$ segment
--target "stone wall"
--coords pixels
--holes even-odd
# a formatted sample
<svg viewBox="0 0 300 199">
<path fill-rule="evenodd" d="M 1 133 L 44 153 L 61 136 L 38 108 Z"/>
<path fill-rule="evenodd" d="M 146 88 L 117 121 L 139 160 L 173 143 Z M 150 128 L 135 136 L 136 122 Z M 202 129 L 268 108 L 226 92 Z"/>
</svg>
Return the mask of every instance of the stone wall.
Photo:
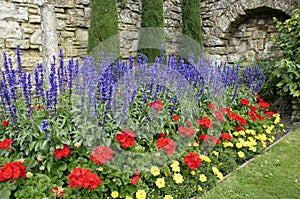
<svg viewBox="0 0 300 199">
<path fill-rule="evenodd" d="M 274 28 L 275 26 L 272 20 L 272 16 L 278 16 L 284 19 L 290 15 L 292 10 L 299 7 L 299 0 L 255 0 L 251 1 L 245 0 L 202 0 L 201 7 L 202 30 L 203 34 L 205 50 L 207 57 L 217 61 L 222 60 L 231 62 L 243 59 L 250 61 L 257 55 L 261 53 L 265 53 L 272 45 L 270 37 L 276 33 Z M 0 51 L 5 51 L 10 55 L 15 54 L 15 48 L 17 44 L 20 44 L 23 56 L 23 65 L 29 70 L 33 68 L 37 62 L 42 62 L 41 27 L 41 7 L 44 4 L 50 4 L 54 7 L 56 19 L 55 20 L 58 37 L 58 47 L 63 49 L 66 58 L 70 57 L 81 58 L 86 55 L 90 9 L 88 0 L 0 0 Z M 142 7 L 141 0 L 119 0 L 118 4 L 120 39 L 121 43 L 120 48 L 121 55 L 127 56 L 136 52 L 138 44 L 138 30 L 140 26 L 141 12 Z M 178 48 L 176 41 L 181 32 L 181 0 L 164 0 L 164 6 L 165 28 L 167 43 L 167 52 L 174 53 Z"/>
</svg>

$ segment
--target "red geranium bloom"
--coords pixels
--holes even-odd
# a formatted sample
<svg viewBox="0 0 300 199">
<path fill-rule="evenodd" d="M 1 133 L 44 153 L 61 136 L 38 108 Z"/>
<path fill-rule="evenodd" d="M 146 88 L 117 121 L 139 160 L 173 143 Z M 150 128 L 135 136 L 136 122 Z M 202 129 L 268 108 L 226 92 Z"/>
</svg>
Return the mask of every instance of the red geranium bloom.
<svg viewBox="0 0 300 199">
<path fill-rule="evenodd" d="M 244 131 L 244 128 L 242 127 L 233 127 L 236 129 L 234 130 L 238 132 L 239 131 Z"/>
<path fill-rule="evenodd" d="M 180 119 L 179 116 L 175 115 L 172 116 L 172 117 L 174 121 L 178 121 Z"/>
<path fill-rule="evenodd" d="M 8 120 L 4 120 L 3 122 L 2 120 L 2 125 L 3 127 L 7 127 L 9 123 L 9 121 Z"/>
<path fill-rule="evenodd" d="M 162 109 L 163 105 L 163 104 L 160 100 L 156 100 L 154 103 L 154 101 L 149 104 L 149 107 L 155 110 L 160 111 Z"/>
<path fill-rule="evenodd" d="M 140 176 L 136 175 L 137 176 L 133 176 L 131 180 L 131 183 L 135 185 L 139 184 L 138 183 L 139 178 L 140 180 Z"/>
<path fill-rule="evenodd" d="M 10 149 L 10 146 L 13 142 L 13 140 L 8 138 L 5 138 L 4 140 L 0 142 L 0 149 Z"/>
<path fill-rule="evenodd" d="M 252 121 L 256 121 L 257 117 L 256 119 L 256 115 L 252 116 L 251 119 Z"/>
<path fill-rule="evenodd" d="M 179 132 L 187 136 L 191 136 L 195 134 L 195 132 L 193 128 L 183 127 L 185 126 L 180 126 L 178 129 Z"/>
<path fill-rule="evenodd" d="M 232 136 L 228 133 L 221 133 L 221 136 L 224 141 L 227 140 L 231 141 L 232 140 Z"/>
<path fill-rule="evenodd" d="M 263 121 L 265 119 L 264 116 L 258 115 L 256 116 L 260 119 L 259 120 Z"/>
<path fill-rule="evenodd" d="M 90 159 L 94 161 L 95 164 L 105 164 L 108 160 L 112 160 L 113 158 L 113 150 L 112 152 L 111 148 L 104 146 L 98 146 L 93 152 L 90 157 Z"/>
<path fill-rule="evenodd" d="M 271 117 L 274 115 L 274 112 L 270 111 L 269 112 L 265 112 L 265 114 Z"/>
<path fill-rule="evenodd" d="M 6 164 L 0 169 L 0 182 L 7 182 L 7 181 L 16 179 L 22 177 L 24 180 L 26 177 L 26 167 L 20 162 L 10 162 Z"/>
<path fill-rule="evenodd" d="M 54 155 L 59 161 L 62 157 L 66 157 L 64 158 L 68 157 L 68 156 L 70 153 L 70 149 L 66 144 L 65 146 L 64 144 L 63 149 L 55 149 L 54 154 Z"/>
<path fill-rule="evenodd" d="M 200 165 L 201 167 L 202 162 L 198 154 L 196 154 L 191 152 L 189 153 L 184 157 L 184 161 L 187 166 L 191 169 L 194 170 L 198 168 Z"/>
<path fill-rule="evenodd" d="M 242 105 L 248 106 L 249 105 L 249 101 L 246 99 L 241 99 L 240 102 Z"/>
<path fill-rule="evenodd" d="M 78 168 L 74 169 L 69 176 L 68 175 L 70 188 L 74 188 L 75 187 L 79 188 L 84 187 L 82 188 L 87 188 L 90 186 L 91 191 L 92 190 L 96 188 L 97 188 L 97 186 L 102 184 L 102 182 L 97 174 L 92 173 L 89 169 Z"/>
<path fill-rule="evenodd" d="M 238 120 L 241 126 L 245 126 L 247 123 L 246 119 L 245 119 L 241 117 L 239 118 L 238 119 Z"/>
<path fill-rule="evenodd" d="M 221 107 L 220 106 L 219 111 L 226 113 L 225 112 L 229 114 L 231 112 L 230 108 L 226 107 Z"/>
<path fill-rule="evenodd" d="M 253 112 L 251 111 L 247 113 L 249 114 L 248 115 L 252 117 L 257 115 Z"/>
<path fill-rule="evenodd" d="M 198 137 L 202 142 L 207 142 L 209 140 L 210 136 L 206 134 L 203 134 Z"/>
<path fill-rule="evenodd" d="M 207 104 L 207 106 L 206 104 L 207 108 L 214 110 L 215 110 L 215 105 L 213 104 Z"/>
<path fill-rule="evenodd" d="M 258 106 L 263 109 L 268 109 L 270 107 L 269 103 L 268 103 L 264 101 L 260 101 L 259 103 L 258 101 Z"/>
<path fill-rule="evenodd" d="M 256 97 L 258 101 L 264 101 L 260 96 L 259 94 L 256 94 Z"/>
<path fill-rule="evenodd" d="M 218 144 L 220 143 L 220 139 L 218 137 L 214 136 L 212 136 L 212 144 L 215 144 L 213 145 Z"/>
<path fill-rule="evenodd" d="M 158 149 L 160 149 L 164 150 L 167 154 L 168 155 L 172 154 L 175 151 L 176 147 L 173 140 L 171 138 L 167 138 L 161 137 L 158 139 L 156 144 Z"/>
<path fill-rule="evenodd" d="M 117 141 L 119 142 L 122 148 L 127 148 L 131 147 L 135 145 L 134 141 L 135 135 L 131 130 L 122 130 L 121 133 L 116 136 Z"/>
<path fill-rule="evenodd" d="M 203 118 L 198 120 L 198 124 L 203 128 L 212 129 L 213 128 L 213 124 L 212 120 L 208 119 L 210 118 L 204 117 Z"/>
<path fill-rule="evenodd" d="M 250 106 L 250 110 L 253 112 L 256 112 L 256 107 L 254 106 Z"/>
<path fill-rule="evenodd" d="M 214 114 L 214 118 L 215 118 L 220 122 L 224 122 L 225 121 L 223 115 L 224 114 L 220 111 L 216 111 Z"/>
<path fill-rule="evenodd" d="M 189 128 L 190 127 L 192 126 L 192 122 L 188 121 L 187 120 L 186 124 Z"/>
<path fill-rule="evenodd" d="M 237 114 L 233 112 L 230 112 L 228 115 L 229 118 L 233 120 L 236 120 L 241 117 Z"/>
</svg>

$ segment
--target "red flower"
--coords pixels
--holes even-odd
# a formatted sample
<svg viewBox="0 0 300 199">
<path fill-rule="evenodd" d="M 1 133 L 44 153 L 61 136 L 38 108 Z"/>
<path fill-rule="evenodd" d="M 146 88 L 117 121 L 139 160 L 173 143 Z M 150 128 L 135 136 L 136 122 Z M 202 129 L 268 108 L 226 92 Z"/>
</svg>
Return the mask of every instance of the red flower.
<svg viewBox="0 0 300 199">
<path fill-rule="evenodd" d="M 198 137 L 202 142 L 207 142 L 209 140 L 210 136 L 206 134 L 203 134 Z"/>
<path fill-rule="evenodd" d="M 175 151 L 176 147 L 173 140 L 171 138 L 167 138 L 161 137 L 158 139 L 156 144 L 158 149 L 160 149 L 164 150 L 167 154 L 168 155 L 172 154 Z"/>
<path fill-rule="evenodd" d="M 189 128 L 190 127 L 192 126 L 192 122 L 188 121 L 187 120 L 186 124 Z"/>
<path fill-rule="evenodd" d="M 264 116 L 258 115 L 256 116 L 260 119 L 259 120 L 263 121 L 265 119 Z"/>
<path fill-rule="evenodd" d="M 250 106 L 250 110 L 253 112 L 256 112 L 256 107 L 254 106 Z"/>
<path fill-rule="evenodd" d="M 239 131 L 244 131 L 244 128 L 242 127 L 233 127 L 236 129 L 234 130 L 238 132 Z"/>
<path fill-rule="evenodd" d="M 249 105 L 249 101 L 246 99 L 241 99 L 240 102 L 242 105 L 248 106 Z"/>
<path fill-rule="evenodd" d="M 8 120 L 4 120 L 3 122 L 2 120 L 2 125 L 3 127 L 7 127 L 9 123 L 9 121 Z"/>
<path fill-rule="evenodd" d="M 111 148 L 104 146 L 98 146 L 93 152 L 90 157 L 91 160 L 94 161 L 95 164 L 105 164 L 108 160 L 112 160 L 113 158 L 113 150 L 112 152 Z"/>
<path fill-rule="evenodd" d="M 68 157 L 68 156 L 70 153 L 70 149 L 66 144 L 65 146 L 64 144 L 63 149 L 55 149 L 54 154 L 54 155 L 59 161 L 62 157 L 66 157 L 64 158 Z"/>
<path fill-rule="evenodd" d="M 180 133 L 181 133 L 187 136 L 191 136 L 195 134 L 195 132 L 193 128 L 183 127 L 185 126 L 180 126 L 178 129 Z"/>
<path fill-rule="evenodd" d="M 178 121 L 180 119 L 179 116 L 175 115 L 172 116 L 172 117 L 174 121 Z"/>
<path fill-rule="evenodd" d="M 212 143 L 213 145 L 218 144 L 220 143 L 220 139 L 218 137 L 214 136 L 212 136 Z"/>
<path fill-rule="evenodd" d="M 274 115 L 274 112 L 268 111 L 270 112 L 265 112 L 265 114 L 271 117 Z"/>
<path fill-rule="evenodd" d="M 233 120 L 236 120 L 241 117 L 237 114 L 233 112 L 230 112 L 228 115 L 229 118 Z"/>
<path fill-rule="evenodd" d="M 10 149 L 10 146 L 13 142 L 13 140 L 8 138 L 5 138 L 4 140 L 0 142 L 0 149 Z"/>
<path fill-rule="evenodd" d="M 253 112 L 251 111 L 247 113 L 249 114 L 248 115 L 252 117 L 257 115 Z"/>
<path fill-rule="evenodd" d="M 229 113 L 231 112 L 230 108 L 226 107 L 220 107 L 219 110 L 220 111 L 224 113 L 230 114 Z"/>
<path fill-rule="evenodd" d="M 44 109 L 44 106 L 42 105 L 37 105 L 37 109 L 40 110 L 40 109 Z"/>
<path fill-rule="evenodd" d="M 213 124 L 212 120 L 208 119 L 210 118 L 204 117 L 203 118 L 198 120 L 198 124 L 203 128 L 212 129 L 213 128 Z"/>
<path fill-rule="evenodd" d="M 13 180 L 22 177 L 24 180 L 26 177 L 26 167 L 20 162 L 11 162 L 4 165 L 3 166 L 0 170 L 0 182 L 7 182 L 9 180 Z"/>
<path fill-rule="evenodd" d="M 247 123 L 246 119 L 245 119 L 241 117 L 239 118 L 238 119 L 238 120 L 241 126 L 245 126 Z"/>
<path fill-rule="evenodd" d="M 260 96 L 259 94 L 256 94 L 256 97 L 259 102 L 264 101 Z"/>
<path fill-rule="evenodd" d="M 162 109 L 163 105 L 163 104 L 160 100 L 156 100 L 154 103 L 154 101 L 149 104 L 149 107 L 155 110 L 160 111 Z"/>
<path fill-rule="evenodd" d="M 207 108 L 214 110 L 215 110 L 215 105 L 213 104 L 207 104 L 207 106 L 206 104 Z"/>
<path fill-rule="evenodd" d="M 214 118 L 215 118 L 220 122 L 224 122 L 225 121 L 223 115 L 224 114 L 220 111 L 216 111 L 214 114 Z"/>
<path fill-rule="evenodd" d="M 221 133 L 221 136 L 224 141 L 227 140 L 231 141 L 232 140 L 232 136 L 228 133 Z"/>
<path fill-rule="evenodd" d="M 83 187 L 84 188 L 88 188 L 90 185 L 90 189 L 92 190 L 96 188 L 97 188 L 97 186 L 102 184 L 102 182 L 97 174 L 92 173 L 89 169 L 77 168 L 76 168 L 68 175 L 70 188 L 74 188 L 75 187 L 79 188 Z"/>
<path fill-rule="evenodd" d="M 258 106 L 263 109 L 268 109 L 270 107 L 269 103 L 268 103 L 264 101 L 260 101 L 259 103 L 258 101 Z"/>
<path fill-rule="evenodd" d="M 251 119 L 252 121 L 256 121 L 257 117 L 256 119 L 256 115 L 252 116 Z"/>
<path fill-rule="evenodd" d="M 121 133 L 116 136 L 117 141 L 119 142 L 122 148 L 127 148 L 131 147 L 135 145 L 134 140 L 135 134 L 130 130 L 122 130 Z"/>
<path fill-rule="evenodd" d="M 194 170 L 198 168 L 200 165 L 201 167 L 202 162 L 198 154 L 196 154 L 191 152 L 189 153 L 184 157 L 184 161 L 187 166 L 191 169 Z"/>
<path fill-rule="evenodd" d="M 136 175 L 137 176 L 133 176 L 131 180 L 131 183 L 135 185 L 139 184 L 138 183 L 139 178 L 140 180 L 140 176 Z"/>
</svg>

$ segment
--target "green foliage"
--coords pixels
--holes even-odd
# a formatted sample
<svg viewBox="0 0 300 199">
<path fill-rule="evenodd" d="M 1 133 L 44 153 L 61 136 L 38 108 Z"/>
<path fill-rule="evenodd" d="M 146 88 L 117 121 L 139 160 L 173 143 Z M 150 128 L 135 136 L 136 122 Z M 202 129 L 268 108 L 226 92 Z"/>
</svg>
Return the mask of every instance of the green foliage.
<svg viewBox="0 0 300 199">
<path fill-rule="evenodd" d="M 88 42 L 88 53 L 92 53 L 93 50 L 96 55 L 99 55 L 99 51 L 102 49 L 107 57 L 111 52 L 115 55 L 119 55 L 119 49 L 118 24 L 118 16 L 116 4 L 116 0 L 92 0 L 90 5 L 91 9 L 90 22 Z"/>
<path fill-rule="evenodd" d="M 273 69 L 272 75 L 279 80 L 277 85 L 283 93 L 287 93 L 294 97 L 300 97 L 300 71 L 299 73 L 300 67 L 300 9 L 296 9 L 293 14 L 292 17 L 284 22 L 278 21 L 275 17 L 273 21 L 277 22 L 276 27 L 279 33 L 278 36 L 274 37 L 275 44 L 280 50 L 284 59 L 278 62 L 277 62 Z"/>
<path fill-rule="evenodd" d="M 152 60 L 151 61 L 155 59 L 155 57 L 159 56 L 160 50 L 160 46 L 165 43 L 164 27 L 163 4 L 163 0 L 142 0 L 142 8 L 141 25 L 141 29 L 139 33 L 138 52 L 144 54 L 148 57 L 148 60 Z"/>
<path fill-rule="evenodd" d="M 189 57 L 190 53 L 196 53 L 197 55 L 201 55 L 202 37 L 201 33 L 200 8 L 200 0 L 183 0 L 182 3 L 182 32 L 183 36 L 181 44 L 181 50 L 184 50 L 184 52 L 180 52 L 185 56 L 182 57 Z M 186 36 L 193 40 L 191 42 Z"/>
</svg>

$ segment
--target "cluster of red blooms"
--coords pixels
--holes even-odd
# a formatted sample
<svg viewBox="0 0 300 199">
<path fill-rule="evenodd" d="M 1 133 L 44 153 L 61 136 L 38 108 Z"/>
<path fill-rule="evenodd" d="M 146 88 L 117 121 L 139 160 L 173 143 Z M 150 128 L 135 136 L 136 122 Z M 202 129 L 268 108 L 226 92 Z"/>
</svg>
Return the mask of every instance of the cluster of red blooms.
<svg viewBox="0 0 300 199">
<path fill-rule="evenodd" d="M 159 111 L 163 108 L 163 104 L 160 100 L 156 100 L 154 103 L 154 101 L 149 104 L 149 107 L 157 111 Z"/>
<path fill-rule="evenodd" d="M 55 194 L 53 195 L 57 198 L 58 198 L 62 197 L 65 193 L 64 189 L 61 187 L 56 186 L 57 187 L 55 187 L 49 191 Z"/>
<path fill-rule="evenodd" d="M 200 165 L 201 167 L 202 162 L 198 154 L 196 154 L 191 152 L 189 153 L 184 157 L 184 161 L 187 166 L 191 169 L 194 170 L 198 168 Z"/>
<path fill-rule="evenodd" d="M 99 146 L 95 148 L 90 157 L 91 160 L 94 161 L 95 164 L 105 164 L 108 160 L 112 160 L 113 158 L 113 152 L 111 148 L 104 146 Z"/>
<path fill-rule="evenodd" d="M 70 188 L 74 188 L 75 187 L 79 188 L 83 187 L 84 188 L 88 188 L 90 185 L 90 189 L 92 190 L 96 188 L 97 188 L 97 186 L 102 184 L 102 182 L 97 174 L 92 173 L 89 169 L 77 168 L 73 170 L 71 174 L 68 175 Z"/>
<path fill-rule="evenodd" d="M 248 112 L 248 115 L 251 117 L 252 121 L 256 121 L 257 117 L 259 120 L 264 120 L 264 116 L 261 115 L 256 113 L 256 107 L 252 106 L 250 106 L 250 112 Z"/>
<path fill-rule="evenodd" d="M 258 101 L 258 105 L 260 108 L 264 110 L 270 108 L 270 107 L 269 103 L 265 102 L 260 96 L 261 95 L 257 94 L 256 97 Z"/>
<path fill-rule="evenodd" d="M 218 120 L 218 121 L 222 123 L 223 122 L 225 122 L 224 115 L 223 117 L 223 112 L 219 110 L 215 112 L 214 113 L 214 118 Z"/>
<path fill-rule="evenodd" d="M 213 104 L 208 104 L 206 105 L 207 107 L 208 108 L 212 110 L 215 110 L 215 105 Z"/>
<path fill-rule="evenodd" d="M 69 153 L 70 155 L 70 150 L 68 146 L 66 144 L 65 146 L 64 144 L 63 149 L 55 149 L 54 154 L 54 155 L 59 161 L 62 157 L 66 157 L 64 158 L 68 157 Z"/>
<path fill-rule="evenodd" d="M 176 147 L 174 142 L 171 138 L 167 138 L 163 137 L 166 135 L 162 134 L 161 134 L 159 139 L 157 141 L 156 145 L 158 149 L 160 149 L 164 150 L 167 154 L 168 155 L 172 154 L 175 151 Z"/>
<path fill-rule="evenodd" d="M 192 128 L 181 126 L 178 128 L 178 131 L 186 136 L 189 136 L 187 137 L 194 135 L 195 133 L 194 129 Z"/>
<path fill-rule="evenodd" d="M 202 128 L 211 129 L 213 128 L 213 124 L 212 120 L 206 117 L 204 117 L 200 119 L 199 118 L 198 123 Z"/>
<path fill-rule="evenodd" d="M 9 123 L 9 121 L 8 120 L 4 120 L 3 122 L 2 120 L 2 125 L 3 127 L 7 127 Z"/>
<path fill-rule="evenodd" d="M 177 121 L 181 118 L 179 116 L 175 115 L 172 116 L 172 117 L 174 121 Z"/>
<path fill-rule="evenodd" d="M 133 131 L 129 130 L 122 130 L 121 133 L 116 136 L 117 141 L 119 142 L 122 148 L 127 148 L 131 147 L 135 145 L 134 139 L 135 137 L 135 133 L 134 135 Z"/>
<path fill-rule="evenodd" d="M 139 178 L 140 180 L 140 176 L 138 171 L 134 171 L 134 175 L 131 180 L 131 183 L 135 185 L 139 184 L 138 183 Z"/>
<path fill-rule="evenodd" d="M 211 141 L 213 145 L 218 144 L 220 143 L 220 139 L 219 138 L 215 136 L 211 136 L 210 138 L 210 136 L 206 134 L 203 134 L 198 137 L 201 141 L 205 143 L 206 142 L 208 142 L 211 137 Z"/>
<path fill-rule="evenodd" d="M 245 126 L 247 123 L 246 119 L 242 117 L 238 114 L 233 112 L 230 112 L 228 115 L 228 116 L 230 119 L 238 121 L 241 126 Z"/>
<path fill-rule="evenodd" d="M 0 170 L 0 182 L 7 182 L 9 180 L 13 180 L 22 177 L 24 180 L 26 177 L 26 167 L 20 162 L 12 162 L 5 164 Z"/>
<path fill-rule="evenodd" d="M 13 140 L 8 138 L 5 138 L 4 140 L 0 142 L 0 149 L 10 149 L 11 150 L 10 146 L 13 142 Z"/>
<path fill-rule="evenodd" d="M 232 136 L 228 133 L 221 133 L 221 136 L 224 141 L 226 140 L 231 141 L 232 140 Z"/>
<path fill-rule="evenodd" d="M 241 99 L 240 102 L 242 105 L 247 106 L 249 105 L 249 101 L 246 99 Z"/>
</svg>

